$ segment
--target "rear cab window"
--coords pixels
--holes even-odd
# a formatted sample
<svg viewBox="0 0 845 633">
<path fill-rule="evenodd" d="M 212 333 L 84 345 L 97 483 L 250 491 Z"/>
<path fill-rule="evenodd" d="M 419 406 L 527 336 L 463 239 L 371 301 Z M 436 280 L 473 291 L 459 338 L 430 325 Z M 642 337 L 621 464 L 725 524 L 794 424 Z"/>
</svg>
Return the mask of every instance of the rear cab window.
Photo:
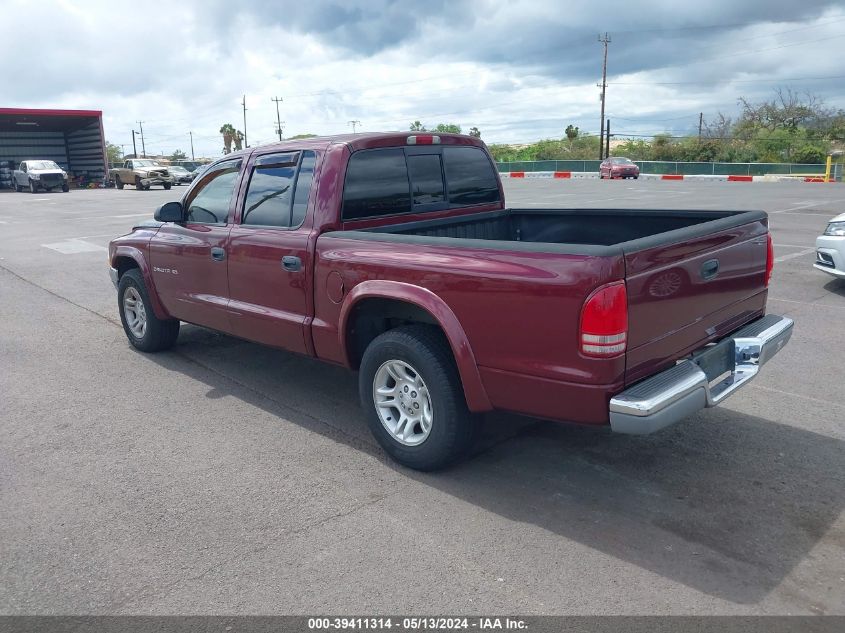
<svg viewBox="0 0 845 633">
<path fill-rule="evenodd" d="M 442 210 L 495 203 L 501 200 L 495 169 L 486 152 L 481 147 L 469 146 L 425 146 L 361 150 L 353 153 L 348 162 L 343 195 L 342 221 L 346 221 Z"/>
</svg>

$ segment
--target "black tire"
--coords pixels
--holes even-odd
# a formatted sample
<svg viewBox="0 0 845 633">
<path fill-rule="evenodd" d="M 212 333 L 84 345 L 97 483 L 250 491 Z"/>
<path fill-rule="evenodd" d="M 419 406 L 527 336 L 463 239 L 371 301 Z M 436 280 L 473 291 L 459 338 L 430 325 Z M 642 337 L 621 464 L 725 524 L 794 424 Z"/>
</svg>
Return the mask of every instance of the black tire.
<svg viewBox="0 0 845 633">
<path fill-rule="evenodd" d="M 425 325 L 410 325 L 388 331 L 375 338 L 364 352 L 359 373 L 359 394 L 369 428 L 379 443 L 393 459 L 403 465 L 416 470 L 429 471 L 446 467 L 465 455 L 475 436 L 477 419 L 468 411 L 461 382 L 448 342 L 438 329 Z M 431 429 L 426 439 L 419 444 L 410 447 L 401 443 L 383 426 L 374 401 L 373 388 L 379 368 L 389 360 L 399 360 L 410 365 L 424 381 L 430 395 L 432 415 Z"/>
<path fill-rule="evenodd" d="M 38 191 L 38 188 L 34 180 L 30 180 L 29 183 L 30 192 L 35 195 Z"/>
<path fill-rule="evenodd" d="M 121 179 L 119 175 L 115 175 L 115 184 L 116 188 L 121 190 L 124 188 L 124 184 Z"/>
<path fill-rule="evenodd" d="M 635 176 L 632 178 L 637 179 L 638 179 L 639 176 Z"/>
<path fill-rule="evenodd" d="M 152 353 L 170 349 L 175 343 L 179 335 L 180 324 L 179 320 L 163 320 L 156 317 L 153 311 L 142 275 L 139 269 L 135 268 L 127 271 L 121 276 L 118 286 L 118 309 L 123 327 L 129 341 L 134 347 L 144 352 Z M 134 288 L 141 298 L 146 316 L 146 330 L 141 337 L 136 336 L 129 327 L 124 308 L 124 297 L 130 288 Z"/>
<path fill-rule="evenodd" d="M 67 184 L 63 184 L 61 188 L 62 191 L 65 192 L 69 192 L 69 185 Z"/>
<path fill-rule="evenodd" d="M 163 183 L 164 189 L 166 190 L 170 190 L 172 185 L 170 184 L 172 183 Z"/>
<path fill-rule="evenodd" d="M 141 182 L 141 180 L 140 176 L 135 176 L 135 186 L 136 190 L 143 190 L 145 189 Z"/>
</svg>

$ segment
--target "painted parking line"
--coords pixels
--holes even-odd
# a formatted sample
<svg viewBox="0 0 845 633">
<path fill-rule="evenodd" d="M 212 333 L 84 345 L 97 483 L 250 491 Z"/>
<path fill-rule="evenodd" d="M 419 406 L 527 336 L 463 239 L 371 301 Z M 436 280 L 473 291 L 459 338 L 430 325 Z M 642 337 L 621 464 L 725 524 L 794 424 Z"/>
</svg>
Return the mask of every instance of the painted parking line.
<svg viewBox="0 0 845 633">
<path fill-rule="evenodd" d="M 776 210 L 769 212 L 773 214 L 789 213 L 800 209 L 832 204 L 845 201 L 845 199 L 839 198 L 841 199 L 827 200 L 804 201 L 792 204 L 787 208 Z"/>
<path fill-rule="evenodd" d="M 58 252 L 62 254 L 73 254 L 89 252 L 108 252 L 108 248 L 79 239 L 70 239 L 65 241 L 47 244 L 42 244 L 41 246 Z"/>
<path fill-rule="evenodd" d="M 815 252 L 815 246 L 813 246 L 791 254 L 775 257 L 774 262 L 778 263 L 786 261 L 809 254 Z"/>
</svg>

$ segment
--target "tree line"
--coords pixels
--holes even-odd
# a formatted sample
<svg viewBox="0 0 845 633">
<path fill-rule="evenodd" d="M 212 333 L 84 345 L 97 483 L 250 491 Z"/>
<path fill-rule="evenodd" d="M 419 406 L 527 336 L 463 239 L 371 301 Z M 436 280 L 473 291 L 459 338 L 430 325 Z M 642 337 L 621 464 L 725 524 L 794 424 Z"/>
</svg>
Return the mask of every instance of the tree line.
<svg viewBox="0 0 845 633">
<path fill-rule="evenodd" d="M 743 97 L 739 97 L 740 113 L 736 119 L 720 113 L 703 123 L 700 137 L 697 130 L 685 135 L 657 134 L 649 138 L 615 138 L 611 131 L 611 139 L 624 142 L 612 142 L 611 155 L 628 157 L 633 160 L 678 161 L 823 163 L 830 152 L 845 145 L 845 110 L 827 107 L 821 98 L 809 93 L 800 94 L 790 89 L 779 88 L 771 99 L 755 102 Z M 599 137 L 582 134 L 577 127 L 569 125 L 561 139 L 549 139 L 521 146 L 493 145 L 489 148 L 497 161 L 551 160 L 596 160 L 599 154 Z"/>
</svg>

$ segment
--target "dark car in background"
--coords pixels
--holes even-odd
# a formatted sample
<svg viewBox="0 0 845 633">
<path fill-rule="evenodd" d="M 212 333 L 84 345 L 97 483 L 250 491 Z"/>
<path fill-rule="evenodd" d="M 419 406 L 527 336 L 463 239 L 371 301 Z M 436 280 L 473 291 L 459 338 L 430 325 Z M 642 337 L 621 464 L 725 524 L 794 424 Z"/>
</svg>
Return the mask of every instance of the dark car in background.
<svg viewBox="0 0 845 633">
<path fill-rule="evenodd" d="M 631 178 L 638 179 L 640 172 L 639 168 L 634 162 L 627 158 L 623 157 L 611 157 L 604 160 L 600 165 L 599 172 L 600 178 Z"/>
<path fill-rule="evenodd" d="M 176 165 L 171 165 L 168 169 L 170 174 L 174 179 L 174 185 L 185 184 L 190 184 L 193 179 L 192 173 L 183 167 Z"/>
</svg>

